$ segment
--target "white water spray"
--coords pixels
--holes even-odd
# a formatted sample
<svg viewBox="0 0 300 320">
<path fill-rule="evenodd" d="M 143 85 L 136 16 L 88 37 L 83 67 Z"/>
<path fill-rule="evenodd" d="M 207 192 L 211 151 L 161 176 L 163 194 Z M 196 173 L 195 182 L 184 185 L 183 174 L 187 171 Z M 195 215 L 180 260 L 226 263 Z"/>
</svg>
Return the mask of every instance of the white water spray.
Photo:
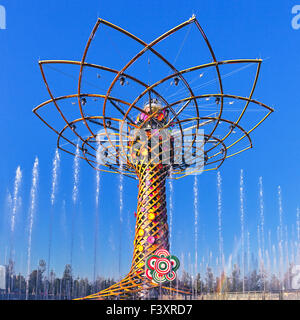
<svg viewBox="0 0 300 320">
<path fill-rule="evenodd" d="M 170 175 L 168 183 L 169 185 L 169 245 L 170 253 L 172 250 L 172 243 L 173 237 L 172 239 L 173 225 L 173 197 L 174 193 L 173 182 L 173 172 L 171 167 L 170 171 Z"/>
<path fill-rule="evenodd" d="M 96 208 L 100 207 L 99 206 L 99 202 L 100 188 L 100 172 L 98 169 L 96 172 L 96 189 L 95 198 Z"/>
<path fill-rule="evenodd" d="M 268 277 L 270 281 L 271 277 L 271 264 L 269 252 L 267 249 L 265 253 L 266 259 L 267 273 L 267 277 Z"/>
<path fill-rule="evenodd" d="M 244 249 L 245 245 L 244 240 L 244 174 L 243 169 L 241 169 L 240 174 L 240 211 L 241 231 L 241 239 L 242 259 L 242 277 L 243 289 L 243 293 L 245 290 L 245 280 L 244 282 L 245 274 L 245 264 Z"/>
<path fill-rule="evenodd" d="M 30 193 L 30 198 L 29 219 L 29 228 L 28 239 L 27 260 L 27 277 L 26 296 L 26 300 L 28 299 L 29 287 L 29 277 L 30 273 L 31 257 L 32 235 L 34 219 L 34 215 L 36 210 L 37 190 L 38 183 L 39 169 L 39 162 L 37 157 L 36 156 L 32 172 L 32 183 Z"/>
<path fill-rule="evenodd" d="M 76 150 L 73 166 L 73 187 L 72 198 L 74 205 L 75 205 L 78 199 L 79 183 L 79 175 L 80 169 L 79 162 L 80 158 L 79 155 L 80 151 L 79 149 L 79 145 L 77 145 Z"/>
<path fill-rule="evenodd" d="M 289 283 L 289 277 L 290 279 L 289 275 L 290 273 L 289 269 L 290 259 L 289 255 L 288 240 L 288 229 L 286 225 L 285 228 L 285 256 L 286 266 L 286 270 L 288 274 L 288 281 Z M 290 284 L 288 283 L 288 288 L 286 289 L 290 289 Z"/>
<path fill-rule="evenodd" d="M 220 265 L 222 269 L 221 272 L 224 271 L 224 263 L 223 244 L 222 225 L 222 178 L 220 173 L 218 170 L 217 175 L 217 184 L 218 204 L 218 227 L 219 247 L 219 253 Z"/>
<path fill-rule="evenodd" d="M 53 207 L 55 203 L 55 201 L 58 185 L 58 175 L 60 163 L 60 156 L 58 150 L 56 149 L 52 164 L 52 176 L 51 193 L 50 197 L 51 207 L 50 219 L 49 228 L 49 236 L 48 257 L 48 264 L 47 271 L 48 278 L 49 280 L 50 267 L 51 263 L 51 259 L 52 239 L 53 217 L 54 212 L 53 211 Z"/>
<path fill-rule="evenodd" d="M 119 177 L 119 191 L 120 207 L 119 206 L 120 214 L 120 222 L 123 223 L 123 210 L 124 202 L 123 195 L 124 185 L 123 181 L 124 183 L 124 178 L 123 174 L 120 174 Z"/>
<path fill-rule="evenodd" d="M 257 228 L 257 239 L 258 247 L 258 251 L 261 255 L 262 248 L 261 250 L 261 237 L 260 226 L 258 223 Z M 261 256 L 260 254 L 259 265 L 261 269 Z"/>
<path fill-rule="evenodd" d="M 6 202 L 8 211 L 11 212 L 12 212 L 12 204 L 13 202 L 11 193 L 8 191 L 7 194 Z"/>
<path fill-rule="evenodd" d="M 257 230 L 258 248 L 258 252 L 259 266 L 259 270 L 261 277 L 263 279 L 264 291 L 265 289 L 265 284 L 264 271 L 263 273 L 264 267 L 263 256 L 261 242 L 261 232 L 260 225 L 257 226 Z"/>
<path fill-rule="evenodd" d="M 274 275 L 277 270 L 277 265 L 276 250 L 275 245 L 272 245 L 272 249 L 273 261 L 273 271 Z"/>
<path fill-rule="evenodd" d="M 281 188 L 282 187 L 278 186 L 278 195 L 279 213 L 279 240 L 279 256 L 280 274 L 280 278 L 282 285 L 283 283 L 283 272 L 284 274 L 283 267 L 284 269 L 283 262 L 283 217 L 282 198 Z"/>
<path fill-rule="evenodd" d="M 99 205 L 100 185 L 100 172 L 98 169 L 96 172 L 96 183 L 95 202 L 96 206 L 95 211 L 96 211 L 95 216 L 95 222 L 94 249 L 94 283 L 96 279 L 97 265 L 97 259 L 98 243 L 99 233 L 98 235 L 99 225 Z"/>
<path fill-rule="evenodd" d="M 21 183 L 22 177 L 22 173 L 19 165 L 16 170 L 16 173 L 14 183 L 14 187 L 13 198 L 11 199 L 8 198 L 8 201 L 10 201 L 10 207 L 12 208 L 11 215 L 11 225 L 10 242 L 10 246 L 9 263 L 14 261 L 14 253 L 15 255 L 14 246 L 14 237 L 15 231 L 16 217 L 18 209 L 20 204 L 19 191 Z M 12 272 L 13 272 L 12 268 L 9 268 L 8 275 L 8 291 L 10 294 L 11 280 Z M 6 261 L 6 256 L 5 259 Z"/>
<path fill-rule="evenodd" d="M 300 263 L 300 210 L 298 206 L 297 209 L 297 263 Z"/>
<path fill-rule="evenodd" d="M 291 256 L 291 261 L 292 265 L 295 265 L 296 263 L 295 245 L 296 243 L 294 236 L 294 230 L 293 231 L 293 233 L 292 240 L 290 240 Z M 294 224 L 293 226 L 293 230 L 294 228 Z"/>
<path fill-rule="evenodd" d="M 193 188 L 194 196 L 194 224 L 195 240 L 194 238 L 195 244 L 195 273 L 197 276 L 198 266 L 198 179 L 196 174 L 194 177 L 194 184 Z"/>
<path fill-rule="evenodd" d="M 73 251 L 74 243 L 75 223 L 75 207 L 77 203 L 78 199 L 79 187 L 79 182 L 80 166 L 79 162 L 80 158 L 80 151 L 79 146 L 77 143 L 76 151 L 73 163 L 73 181 L 72 200 L 74 205 L 72 219 L 71 241 L 70 256 L 70 263 L 73 273 Z"/>
<path fill-rule="evenodd" d="M 260 224 L 261 238 L 261 242 L 262 262 L 264 265 L 264 260 L 265 244 L 264 225 L 264 207 L 263 188 L 263 180 L 261 176 L 259 179 L 259 195 L 260 213 Z"/>
<path fill-rule="evenodd" d="M 101 154 L 101 144 L 98 138 L 97 136 L 97 138 L 98 144 L 96 156 L 97 161 L 96 180 L 95 201 L 95 223 L 94 244 L 94 273 L 93 278 L 94 276 L 94 283 L 96 279 L 97 267 L 97 259 L 99 232 L 99 206 L 100 186 L 101 178 L 100 174 Z"/>
<path fill-rule="evenodd" d="M 232 254 L 230 254 L 228 260 L 227 264 L 225 268 L 225 274 L 230 274 L 232 271 Z"/>
<path fill-rule="evenodd" d="M 120 167 L 121 169 L 121 173 L 119 176 L 119 212 L 120 216 L 119 227 L 120 228 L 119 233 L 119 277 L 121 277 L 121 269 L 122 251 L 122 238 L 123 220 L 123 213 L 124 201 L 123 197 L 124 185 L 124 181 L 123 170 L 123 166 L 122 163 Z"/>
<path fill-rule="evenodd" d="M 185 269 L 184 253 L 182 251 L 180 257 L 180 262 L 181 268 L 180 266 L 181 279 L 183 279 L 183 277 Z"/>
<path fill-rule="evenodd" d="M 247 232 L 247 268 L 248 278 L 250 274 L 250 232 Z"/>
<path fill-rule="evenodd" d="M 58 150 L 56 149 L 52 165 L 52 184 L 50 200 L 51 200 L 51 205 L 53 206 L 55 202 L 56 192 L 57 192 L 58 180 L 58 174 L 60 162 L 60 156 Z"/>
<path fill-rule="evenodd" d="M 102 156 L 101 151 L 102 147 L 100 141 L 100 139 L 97 135 L 97 139 L 98 145 L 96 155 L 97 164 L 96 177 L 96 191 L 95 196 L 96 208 L 98 208 L 99 204 L 100 186 L 100 165 L 102 160 Z"/>
<path fill-rule="evenodd" d="M 268 233 L 268 248 L 269 254 L 270 256 L 272 251 L 271 240 L 271 230 L 269 230 Z"/>
<path fill-rule="evenodd" d="M 12 202 L 12 206 L 11 225 L 11 232 L 13 235 L 15 228 L 16 214 L 18 209 L 19 199 L 19 191 L 22 178 L 22 172 L 20 168 L 20 166 L 18 166 L 16 172 L 16 174 L 14 184 L 14 190 Z"/>
</svg>

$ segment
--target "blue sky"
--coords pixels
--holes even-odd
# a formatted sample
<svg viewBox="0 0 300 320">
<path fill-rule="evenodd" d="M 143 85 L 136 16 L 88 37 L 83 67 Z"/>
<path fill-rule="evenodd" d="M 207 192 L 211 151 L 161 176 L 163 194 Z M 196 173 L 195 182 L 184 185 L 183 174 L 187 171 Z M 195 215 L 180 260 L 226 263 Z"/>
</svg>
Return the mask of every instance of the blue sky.
<svg viewBox="0 0 300 320">
<path fill-rule="evenodd" d="M 290 237 L 296 222 L 296 209 L 299 204 L 299 115 L 300 30 L 294 30 L 291 25 L 293 1 L 240 1 L 213 0 L 209 1 L 121 1 L 71 0 L 34 1 L 0 0 L 0 5 L 6 6 L 7 30 L 0 30 L 0 81 L 1 103 L 0 131 L 2 139 L 2 150 L 0 160 L 0 209 L 0 264 L 4 264 L 5 248 L 9 248 L 9 211 L 6 204 L 7 193 L 12 192 L 16 167 L 20 164 L 23 174 L 23 180 L 21 188 L 22 206 L 18 212 L 15 243 L 18 269 L 25 270 L 26 258 L 29 196 L 32 168 L 35 157 L 39 156 L 40 164 L 39 190 L 33 230 L 32 255 L 32 266 L 36 264 L 39 258 L 47 259 L 50 205 L 51 168 L 57 139 L 31 111 L 36 106 L 49 98 L 42 79 L 38 65 L 38 59 L 61 59 L 80 60 L 87 40 L 98 16 L 128 30 L 146 41 L 150 41 L 167 30 L 187 19 L 194 13 L 205 31 L 219 60 L 239 58 L 267 58 L 263 65 L 254 98 L 274 107 L 276 111 L 253 134 L 254 149 L 228 160 L 220 169 L 223 181 L 223 234 L 226 257 L 234 250 L 234 236 L 240 239 L 239 186 L 240 168 L 245 170 L 245 202 L 246 228 L 252 236 L 251 243 L 254 252 L 257 245 L 256 231 L 259 221 L 258 178 L 263 175 L 265 200 L 265 231 L 271 230 L 274 243 L 276 243 L 276 229 L 279 223 L 277 192 L 278 185 L 282 186 L 284 225 L 288 226 Z M 72 213 L 76 215 L 75 230 L 74 270 L 76 274 L 92 277 L 93 269 L 95 174 L 89 166 L 82 161 L 80 167 L 79 203 L 75 208 L 72 204 L 72 172 L 73 158 L 66 154 L 61 154 L 61 166 L 59 180 L 59 193 L 56 200 L 52 263 L 57 273 L 61 273 L 63 266 L 70 261 L 70 238 Z M 100 274 L 117 275 L 119 254 L 119 211 L 118 176 L 111 174 L 102 174 L 101 179 L 98 269 Z M 180 256 L 189 252 L 194 256 L 194 233 L 193 194 L 193 177 L 174 182 L 174 208 L 173 228 L 174 254 Z M 218 246 L 216 171 L 199 175 L 199 257 L 206 256 L 210 249 L 216 254 Z M 121 270 L 123 274 L 128 270 L 131 256 L 137 191 L 137 182 L 124 179 L 124 223 L 122 231 L 122 256 Z M 171 50 L 177 51 L 179 45 L 172 44 Z M 127 228 L 124 224 L 131 225 L 132 232 Z M 239 85 L 239 77 L 234 84 Z M 59 90 L 64 91 L 62 83 Z M 62 208 L 65 200 L 65 212 Z"/>
</svg>

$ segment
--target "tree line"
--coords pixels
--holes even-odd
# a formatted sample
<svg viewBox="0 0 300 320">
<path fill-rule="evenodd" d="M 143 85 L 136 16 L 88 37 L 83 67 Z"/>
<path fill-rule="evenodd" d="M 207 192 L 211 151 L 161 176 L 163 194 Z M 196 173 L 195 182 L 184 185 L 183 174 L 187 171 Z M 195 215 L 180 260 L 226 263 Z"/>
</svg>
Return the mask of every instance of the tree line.
<svg viewBox="0 0 300 320">
<path fill-rule="evenodd" d="M 0 299 L 39 299 L 67 300 L 86 296 L 102 290 L 116 283 L 115 279 L 99 277 L 94 281 L 91 281 L 87 278 L 74 277 L 71 265 L 67 264 L 64 269 L 62 277 L 58 277 L 52 269 L 47 275 L 45 260 L 40 260 L 37 269 L 33 270 L 27 280 L 23 274 L 15 274 L 14 269 L 14 265 L 11 260 L 6 267 L 6 288 L 0 291 Z M 243 277 L 239 266 L 235 264 L 229 274 L 215 275 L 212 268 L 207 266 L 205 274 L 194 276 L 183 270 L 180 278 L 170 284 L 173 287 L 191 291 L 196 295 L 226 292 L 248 292 L 252 291 L 261 292 L 276 292 L 284 290 L 290 290 L 292 278 L 291 265 L 289 269 L 282 277 L 282 281 L 275 275 L 268 275 L 265 270 L 254 270 Z"/>
</svg>

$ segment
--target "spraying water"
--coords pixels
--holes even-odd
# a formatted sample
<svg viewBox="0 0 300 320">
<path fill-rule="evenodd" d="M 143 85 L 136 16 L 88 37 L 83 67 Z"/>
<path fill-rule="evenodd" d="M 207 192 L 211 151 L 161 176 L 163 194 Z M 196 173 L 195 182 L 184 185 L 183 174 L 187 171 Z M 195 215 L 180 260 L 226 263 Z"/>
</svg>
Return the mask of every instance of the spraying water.
<svg viewBox="0 0 300 320">
<path fill-rule="evenodd" d="M 97 259 L 98 243 L 99 233 L 98 235 L 99 225 L 99 206 L 100 186 L 100 182 L 101 182 L 99 169 L 101 161 L 101 145 L 98 141 L 98 145 L 96 157 L 98 165 L 96 172 L 96 180 L 95 201 L 95 207 L 96 205 L 95 212 L 95 224 L 94 245 L 94 283 L 96 279 L 97 265 Z"/>
<path fill-rule="evenodd" d="M 95 198 L 96 208 L 98 208 L 99 204 L 100 187 L 100 171 L 97 170 L 96 173 L 96 191 Z"/>
<path fill-rule="evenodd" d="M 261 246 L 261 237 L 260 226 L 258 223 L 257 228 L 257 234 L 258 250 L 259 254 L 260 252 L 259 259 L 259 265 L 261 271 L 262 260 L 261 262 L 262 259 L 261 252 L 262 251 Z"/>
<path fill-rule="evenodd" d="M 274 243 L 272 246 L 273 263 L 273 272 L 274 274 L 277 270 L 277 265 L 276 250 Z"/>
<path fill-rule="evenodd" d="M 194 225 L 195 231 L 194 229 L 195 235 L 195 273 L 197 276 L 198 264 L 198 179 L 196 174 L 194 177 L 194 184 L 193 188 L 194 194 Z"/>
<path fill-rule="evenodd" d="M 180 267 L 181 277 L 183 280 L 183 277 L 185 269 L 184 257 L 184 253 L 182 252 L 181 251 L 180 259 L 181 269 Z"/>
<path fill-rule="evenodd" d="M 121 272 L 122 248 L 122 235 L 123 217 L 123 212 L 124 202 L 123 198 L 124 182 L 124 177 L 122 173 L 122 168 L 123 166 L 121 164 L 121 173 L 119 176 L 119 200 L 120 204 L 119 209 L 120 218 L 119 225 L 120 230 L 119 231 L 119 277 L 121 277 Z"/>
<path fill-rule="evenodd" d="M 245 280 L 244 282 L 245 274 L 245 268 L 244 249 L 245 246 L 244 241 L 244 174 L 243 169 L 241 169 L 240 174 L 240 211 L 241 231 L 241 239 L 242 259 L 242 275 L 243 289 L 243 293 L 245 290 Z"/>
<path fill-rule="evenodd" d="M 170 170 L 170 175 L 168 183 L 169 185 L 169 236 L 170 252 L 172 252 L 172 241 L 173 221 L 173 196 L 174 192 L 173 185 L 173 178 L 172 180 L 173 175 L 172 166 Z"/>
<path fill-rule="evenodd" d="M 212 260 L 213 258 L 212 251 L 209 251 L 209 266 L 212 266 Z"/>
<path fill-rule="evenodd" d="M 39 166 L 39 162 L 37 157 L 36 157 L 33 168 L 32 173 L 32 183 L 30 193 L 30 198 L 29 219 L 29 228 L 28 239 L 27 260 L 27 275 L 26 296 L 26 300 L 28 299 L 29 287 L 29 279 L 30 271 L 31 257 L 32 235 L 34 219 L 34 214 L 36 209 L 37 189 L 38 184 Z"/>
<path fill-rule="evenodd" d="M 295 265 L 296 263 L 295 246 L 296 242 L 294 239 L 294 229 L 293 232 L 293 236 L 291 242 L 290 240 L 291 254 L 291 261 L 292 265 Z M 294 228 L 294 225 L 293 226 Z"/>
<path fill-rule="evenodd" d="M 225 269 L 225 273 L 228 274 L 232 272 L 232 254 L 230 254 L 228 260 L 228 262 Z"/>
<path fill-rule="evenodd" d="M 250 233 L 248 230 L 247 235 L 247 269 L 248 279 L 247 283 L 248 291 L 250 290 L 250 272 L 251 274 L 250 265 Z"/>
<path fill-rule="evenodd" d="M 16 217 L 19 206 L 20 201 L 19 200 L 19 191 L 21 183 L 22 177 L 22 172 L 20 168 L 20 166 L 18 166 L 16 170 L 16 173 L 14 182 L 14 186 L 13 199 L 9 200 L 9 198 L 8 197 L 8 201 L 12 201 L 11 202 L 10 206 L 12 207 L 11 216 L 11 225 L 10 244 L 10 254 L 9 261 L 13 261 L 14 259 L 14 237 L 15 231 Z M 13 272 L 12 268 L 8 268 L 8 296 L 10 292 L 11 282 L 11 273 Z"/>
<path fill-rule="evenodd" d="M 173 172 L 172 167 L 171 165 L 169 172 L 168 186 L 169 186 L 169 226 L 169 251 L 172 252 L 172 243 L 173 237 L 172 239 L 173 225 L 173 196 L 174 192 L 173 187 Z M 170 288 L 171 286 L 171 281 L 170 283 Z M 178 282 L 176 284 L 178 287 Z"/>
<path fill-rule="evenodd" d="M 113 253 L 113 258 L 110 270 L 109 276 L 113 279 L 116 274 L 116 262 L 117 264 L 116 257 L 116 247 L 115 242 L 113 229 L 112 225 L 110 225 L 108 241 L 109 245 L 109 247 Z"/>
<path fill-rule="evenodd" d="M 187 269 L 188 272 L 191 276 L 190 280 L 190 284 L 191 288 L 193 288 L 192 283 L 192 273 L 193 275 L 192 270 L 191 255 L 190 251 L 189 253 L 188 251 L 188 265 L 189 267 Z M 192 289 L 192 291 L 192 298 L 194 293 Z"/>
<path fill-rule="evenodd" d="M 73 186 L 72 198 L 74 205 L 76 204 L 78 199 L 79 183 L 79 171 L 80 173 L 79 158 L 80 160 L 79 154 L 80 150 L 79 149 L 79 145 L 77 145 L 76 150 L 73 166 L 73 177 L 74 181 Z"/>
<path fill-rule="evenodd" d="M 201 272 L 203 276 L 205 272 L 205 259 L 203 255 L 202 257 L 201 268 Z M 202 292 L 202 285 L 201 287 L 201 294 Z"/>
<path fill-rule="evenodd" d="M 260 222 L 261 240 L 262 262 L 264 263 L 265 242 L 264 227 L 264 207 L 263 188 L 263 180 L 261 176 L 259 179 L 259 195 L 260 213 Z"/>
<path fill-rule="evenodd" d="M 50 197 L 51 207 L 50 219 L 49 228 L 49 235 L 48 256 L 48 261 L 47 276 L 49 280 L 51 260 L 52 238 L 53 219 L 55 198 L 56 198 L 56 194 L 58 186 L 58 174 L 60 163 L 60 156 L 58 150 L 56 149 L 52 164 L 52 176 L 51 193 Z"/>
<path fill-rule="evenodd" d="M 264 269 L 264 265 L 262 249 L 261 240 L 261 231 L 260 226 L 258 223 L 257 230 L 258 245 L 258 249 L 259 267 L 261 277 L 263 280 L 264 292 L 265 290 L 265 284 Z"/>
<path fill-rule="evenodd" d="M 100 185 L 100 171 L 97 170 L 96 173 L 96 190 L 95 201 L 96 205 L 95 222 L 95 229 L 94 248 L 94 282 L 96 279 L 97 261 L 98 242 L 99 234 L 98 235 L 99 225 L 99 203 Z"/>
<path fill-rule="evenodd" d="M 288 229 L 286 225 L 285 227 L 285 257 L 286 265 L 286 269 L 288 273 L 288 286 L 287 290 L 288 289 L 290 288 L 289 279 L 290 278 L 289 275 L 290 271 L 289 273 L 289 266 L 290 260 L 289 256 L 288 241 Z"/>
<path fill-rule="evenodd" d="M 247 232 L 247 271 L 249 277 L 250 274 L 250 232 Z"/>
<path fill-rule="evenodd" d="M 297 209 L 297 263 L 300 263 L 300 210 L 298 206 Z"/>
<path fill-rule="evenodd" d="M 217 185 L 218 205 L 218 226 L 219 246 L 219 253 L 220 265 L 222 269 L 221 271 L 225 270 L 224 269 L 223 249 L 223 244 L 222 225 L 222 178 L 220 173 L 218 170 L 217 175 Z"/>
<path fill-rule="evenodd" d="M 50 195 L 51 205 L 53 206 L 55 202 L 56 192 L 57 192 L 58 180 L 58 174 L 60 163 L 60 156 L 58 150 L 56 149 L 52 164 L 52 174 L 51 197 Z"/>
<path fill-rule="evenodd" d="M 268 244 L 269 256 L 271 253 L 272 248 L 271 243 L 271 230 L 269 230 L 268 233 Z"/>
<path fill-rule="evenodd" d="M 271 276 L 271 264 L 269 252 L 267 249 L 265 253 L 266 258 L 267 274 L 267 275 L 269 278 L 270 280 Z"/>
<path fill-rule="evenodd" d="M 12 205 L 13 201 L 11 193 L 8 191 L 7 194 L 6 202 L 7 204 L 7 208 L 9 212 L 12 212 Z"/>
<path fill-rule="evenodd" d="M 262 271 L 262 262 L 261 264 L 262 259 L 262 255 L 261 248 L 259 248 L 258 255 L 259 263 L 259 267 L 261 278 L 263 276 Z"/>
<path fill-rule="evenodd" d="M 79 145 L 77 143 L 76 151 L 73 164 L 73 182 L 72 199 L 74 207 L 74 209 L 72 217 L 72 221 L 71 240 L 70 261 L 70 263 L 73 273 L 73 252 L 74 242 L 75 222 L 75 207 L 77 203 L 79 190 L 79 181 L 80 167 L 79 163 L 80 155 Z"/>
<path fill-rule="evenodd" d="M 8 211 L 10 214 L 11 216 L 12 212 L 12 206 L 13 202 L 11 193 L 8 191 L 7 190 L 6 206 L 8 207 L 6 207 Z M 12 241 L 13 237 L 12 236 L 12 231 L 11 234 L 11 247 L 12 245 Z M 12 219 L 12 215 L 10 218 Z"/>
<path fill-rule="evenodd" d="M 20 166 L 18 166 L 16 172 L 16 174 L 14 184 L 14 190 L 12 202 L 12 206 L 11 225 L 11 233 L 13 234 L 15 229 L 15 225 L 16 215 L 18 209 L 19 199 L 19 191 L 21 183 L 22 177 L 22 172 L 20 168 Z"/>
<path fill-rule="evenodd" d="M 283 284 L 283 267 L 284 269 L 283 262 L 283 217 L 282 198 L 281 188 L 282 187 L 278 186 L 278 195 L 279 213 L 279 235 L 278 233 L 279 239 L 278 238 L 279 244 L 279 255 L 280 273 L 280 279 Z"/>
<path fill-rule="evenodd" d="M 61 220 L 60 218 L 61 229 L 63 233 L 64 238 L 64 242 L 67 242 L 67 225 L 66 227 L 67 223 L 66 210 L 66 201 L 65 198 L 62 202 L 61 213 Z"/>
<path fill-rule="evenodd" d="M 124 206 L 123 199 L 123 191 L 124 187 L 123 183 L 124 179 L 123 174 L 120 174 L 119 177 L 119 189 L 120 205 L 120 221 L 123 222 L 123 214 L 122 216 L 123 208 L 123 204 Z"/>
</svg>

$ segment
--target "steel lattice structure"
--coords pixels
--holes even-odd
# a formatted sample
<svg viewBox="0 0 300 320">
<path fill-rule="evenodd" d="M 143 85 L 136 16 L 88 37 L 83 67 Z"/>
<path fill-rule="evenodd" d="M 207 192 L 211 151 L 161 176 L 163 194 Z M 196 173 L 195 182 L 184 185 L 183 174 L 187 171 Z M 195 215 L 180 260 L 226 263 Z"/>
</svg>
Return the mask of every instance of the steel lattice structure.
<svg viewBox="0 0 300 320">
<path fill-rule="evenodd" d="M 98 19 L 85 48 L 81 61 L 52 60 L 40 61 L 39 64 L 45 84 L 50 96 L 49 100 L 36 107 L 33 111 L 44 123 L 58 135 L 57 147 L 66 152 L 84 159 L 96 170 L 121 174 L 139 180 L 138 205 L 137 209 L 133 259 L 130 271 L 124 279 L 111 287 L 87 297 L 89 299 L 143 297 L 147 294 L 147 290 L 160 286 L 145 278 L 145 263 L 147 258 L 160 248 L 169 249 L 165 183 L 167 178 L 177 179 L 200 172 L 218 169 L 226 159 L 253 147 L 250 133 L 260 125 L 274 110 L 252 98 L 257 82 L 262 61 L 261 59 L 250 59 L 218 61 L 206 36 L 195 16 L 193 17 L 160 36 L 149 44 L 125 30 L 102 19 Z M 205 41 L 213 62 L 178 70 L 162 55 L 154 47 L 158 44 L 178 31 L 191 24 L 195 25 Z M 142 45 L 142 49 L 120 70 L 87 62 L 87 52 L 101 24 L 113 29 Z M 248 97 L 228 94 L 224 91 L 220 67 L 227 65 L 235 65 L 244 63 L 252 64 L 257 66 L 252 88 Z M 44 70 L 45 65 L 62 65 L 75 66 L 79 68 L 77 92 L 69 95 L 55 97 L 47 80 Z M 172 70 L 169 75 L 150 85 L 130 74 L 127 70 L 147 52 L 150 52 Z M 188 74 L 212 68 L 215 70 L 217 75 L 218 92 L 208 94 L 196 95 L 186 78 Z M 84 74 L 89 69 L 110 74 L 114 77 L 105 93 L 101 94 L 82 91 Z M 130 81 L 141 87 L 141 93 L 131 102 L 111 95 L 118 81 L 122 86 L 126 81 Z M 158 86 L 171 80 L 176 84 L 182 84 L 186 93 L 186 97 L 170 102 L 161 93 Z M 251 103 L 267 112 L 251 128 L 245 129 L 240 125 Z M 244 104 L 238 117 L 234 121 L 224 117 L 224 107 L 228 99 L 240 102 Z M 58 129 L 48 121 L 47 116 L 42 116 L 41 111 L 52 106 L 66 123 L 63 128 Z M 70 119 L 59 104 L 64 101 L 76 101 L 79 107 L 80 117 Z M 218 107 L 218 113 L 201 115 L 201 102 L 215 99 L 214 105 Z M 88 115 L 85 106 L 91 101 L 97 101 L 98 108 L 95 115 Z M 189 292 L 164 285 L 161 289 L 189 294 Z M 145 130 L 147 138 L 141 141 L 139 130 Z M 178 145 L 174 144 L 174 135 L 181 141 L 186 141 Z M 143 97 L 148 97 L 146 106 L 140 106 Z M 221 125 L 229 129 L 221 129 L 222 134 L 216 134 Z M 192 108 L 192 116 L 185 113 L 187 108 Z M 236 149 L 243 141 L 247 141 L 247 145 Z M 197 137 L 202 137 L 202 142 L 197 144 Z M 157 143 L 148 143 L 155 137 Z M 170 133 L 162 137 L 162 131 Z M 237 138 L 230 139 L 238 132 Z M 167 147 L 163 148 L 163 143 L 167 143 Z M 162 159 L 167 152 L 167 158 Z"/>
</svg>

